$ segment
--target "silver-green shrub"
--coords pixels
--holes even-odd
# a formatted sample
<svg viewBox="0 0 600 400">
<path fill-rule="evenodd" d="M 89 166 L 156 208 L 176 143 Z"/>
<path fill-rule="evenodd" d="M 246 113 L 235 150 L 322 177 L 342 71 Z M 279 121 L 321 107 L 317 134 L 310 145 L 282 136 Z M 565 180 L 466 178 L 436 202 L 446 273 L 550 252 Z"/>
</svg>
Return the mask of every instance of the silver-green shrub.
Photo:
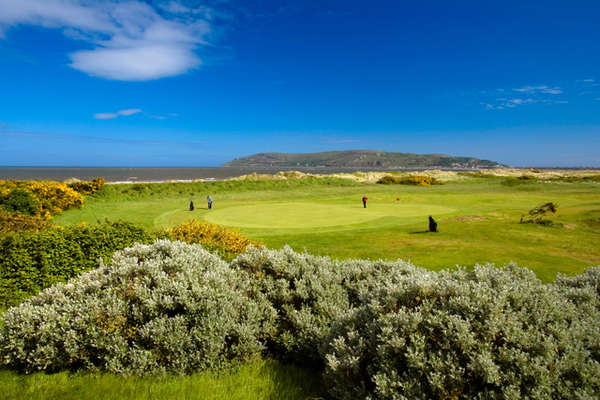
<svg viewBox="0 0 600 400">
<path fill-rule="evenodd" d="M 599 341 L 600 336 L 597 287 L 583 282 L 598 282 L 598 269 L 586 273 L 583 278 L 563 279 L 556 285 L 543 285 L 530 270 L 510 266 L 502 268 L 478 266 L 471 273 L 463 270 L 435 272 L 419 270 L 393 282 L 383 281 L 363 296 L 363 304 L 335 323 L 325 341 L 325 374 L 332 396 L 341 399 L 369 398 L 386 399 L 452 399 L 469 398 L 492 399 L 591 399 L 600 396 L 600 372 Z M 564 295 L 566 286 L 570 286 L 571 298 Z M 585 312 L 580 311 L 585 304 Z"/>
<path fill-rule="evenodd" d="M 278 312 L 277 333 L 270 340 L 272 352 L 278 357 L 306 364 L 322 364 L 322 355 L 319 351 L 324 338 L 329 333 L 332 323 L 348 314 L 360 303 L 360 299 L 382 281 L 394 282 L 404 276 L 410 276 L 418 269 L 403 261 L 392 262 L 359 260 L 349 260 L 339 261 L 304 253 L 296 253 L 288 245 L 281 250 L 270 250 L 266 248 L 251 248 L 232 262 L 232 267 L 246 271 L 252 275 L 257 285 Z"/>
<path fill-rule="evenodd" d="M 138 374 L 170 372 L 185 373 L 204 368 L 213 368 L 255 357 L 264 349 L 262 339 L 272 334 L 275 311 L 260 292 L 253 290 L 248 274 L 240 270 L 235 270 L 218 257 L 207 252 L 199 246 L 161 240 L 157 240 L 153 245 L 137 245 L 114 254 L 111 264 L 83 274 L 65 284 L 56 285 L 4 313 L 0 325 L 0 359 L 3 366 L 23 371 L 82 369 Z"/>
</svg>

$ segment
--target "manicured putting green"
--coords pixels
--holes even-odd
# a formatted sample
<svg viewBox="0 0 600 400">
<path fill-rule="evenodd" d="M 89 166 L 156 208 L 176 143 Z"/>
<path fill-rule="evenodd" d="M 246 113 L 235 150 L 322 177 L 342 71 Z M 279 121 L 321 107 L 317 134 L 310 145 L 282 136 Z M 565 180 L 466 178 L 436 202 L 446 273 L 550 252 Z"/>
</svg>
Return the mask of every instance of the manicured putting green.
<svg viewBox="0 0 600 400">
<path fill-rule="evenodd" d="M 237 206 L 211 210 L 204 218 L 207 222 L 230 226 L 254 228 L 304 228 L 346 225 L 363 223 L 383 217 L 413 217 L 433 214 L 437 215 L 450 213 L 456 210 L 451 208 L 435 205 L 424 204 L 380 203 L 371 203 L 365 210 L 361 204 L 336 203 L 295 202 L 293 203 L 267 203 Z"/>
</svg>

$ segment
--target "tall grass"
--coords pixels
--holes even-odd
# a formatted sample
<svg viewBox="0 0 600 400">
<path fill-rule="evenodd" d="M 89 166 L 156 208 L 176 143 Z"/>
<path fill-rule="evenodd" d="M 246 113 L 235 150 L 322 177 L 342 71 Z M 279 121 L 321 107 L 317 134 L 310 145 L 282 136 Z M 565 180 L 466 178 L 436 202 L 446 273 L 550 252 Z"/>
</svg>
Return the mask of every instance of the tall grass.
<svg viewBox="0 0 600 400">
<path fill-rule="evenodd" d="M 180 182 L 123 184 L 105 185 L 101 191 L 90 197 L 100 200 L 135 200 L 151 198 L 171 198 L 202 193 L 214 195 L 219 193 L 232 192 L 264 191 L 308 188 L 322 186 L 350 187 L 364 185 L 364 184 L 348 179 L 334 178 L 330 177 L 324 178 L 307 177 L 302 179 L 270 180 L 239 180 L 204 182 Z"/>
</svg>

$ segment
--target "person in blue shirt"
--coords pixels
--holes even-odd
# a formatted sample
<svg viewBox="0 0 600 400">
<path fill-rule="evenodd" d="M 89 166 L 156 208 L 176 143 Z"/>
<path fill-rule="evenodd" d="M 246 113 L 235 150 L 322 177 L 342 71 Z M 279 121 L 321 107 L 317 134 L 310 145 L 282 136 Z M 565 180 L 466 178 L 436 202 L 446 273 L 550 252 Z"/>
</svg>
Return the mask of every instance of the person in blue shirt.
<svg viewBox="0 0 600 400">
<path fill-rule="evenodd" d="M 212 209 L 212 198 L 209 194 L 209 196 L 207 196 L 208 208 L 209 210 Z"/>
</svg>

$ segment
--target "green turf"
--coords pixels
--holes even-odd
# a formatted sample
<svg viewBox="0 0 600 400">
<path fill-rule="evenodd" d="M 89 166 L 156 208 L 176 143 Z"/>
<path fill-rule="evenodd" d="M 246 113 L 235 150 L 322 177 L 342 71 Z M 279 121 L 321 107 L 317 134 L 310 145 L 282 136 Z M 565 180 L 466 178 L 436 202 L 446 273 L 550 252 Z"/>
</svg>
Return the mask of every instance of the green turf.
<svg viewBox="0 0 600 400">
<path fill-rule="evenodd" d="M 68 374 L 70 373 L 21 375 L 11 371 L 0 371 L 1 399 L 5 400 L 38 399 L 69 400 L 164 400 L 255 399 L 288 399 L 293 400 L 318 399 L 323 392 L 318 374 L 308 370 L 267 360 L 254 362 L 230 371 L 198 373 L 190 376 L 178 376 L 148 377 L 144 378 L 120 376 L 110 374 L 88 373 Z"/>
<path fill-rule="evenodd" d="M 507 264 L 511 261 L 534 270 L 544 281 L 552 281 L 558 272 L 569 274 L 580 273 L 588 266 L 600 264 L 600 223 L 600 183 L 552 183 L 532 182 L 511 186 L 503 184 L 504 178 L 487 178 L 427 187 L 392 185 L 360 184 L 343 180 L 308 180 L 253 182 L 227 182 L 195 184 L 112 185 L 101 195 L 87 199 L 83 209 L 67 211 L 55 219 L 60 224 L 90 223 L 103 218 L 129 220 L 157 230 L 194 218 L 237 228 L 250 237 L 264 242 L 267 246 L 277 248 L 287 244 L 296 249 L 338 258 L 407 259 L 420 266 L 437 270 L 462 265 L 469 267 L 477 263 Z M 559 213 L 552 219 L 564 225 L 551 227 L 518 223 L 521 215 L 533 207 L 551 200 L 559 205 Z M 439 223 L 440 233 L 427 233 L 427 215 L 432 215 Z M 204 200 L 209 193 L 214 198 L 214 209 L 209 211 Z M 361 199 L 364 194 L 369 198 L 367 210 L 362 208 Z M 187 210 L 190 198 L 194 200 L 197 209 L 192 212 Z"/>
<path fill-rule="evenodd" d="M 382 218 L 392 217 L 403 218 L 427 215 L 431 213 L 438 215 L 446 214 L 456 211 L 451 208 L 427 204 L 412 204 L 384 202 L 370 204 L 367 209 L 355 201 L 346 200 L 342 202 L 304 202 L 264 203 L 230 207 L 213 211 L 204 216 L 205 221 L 230 226 L 260 228 L 309 228 L 342 226 L 365 223 Z"/>
</svg>

